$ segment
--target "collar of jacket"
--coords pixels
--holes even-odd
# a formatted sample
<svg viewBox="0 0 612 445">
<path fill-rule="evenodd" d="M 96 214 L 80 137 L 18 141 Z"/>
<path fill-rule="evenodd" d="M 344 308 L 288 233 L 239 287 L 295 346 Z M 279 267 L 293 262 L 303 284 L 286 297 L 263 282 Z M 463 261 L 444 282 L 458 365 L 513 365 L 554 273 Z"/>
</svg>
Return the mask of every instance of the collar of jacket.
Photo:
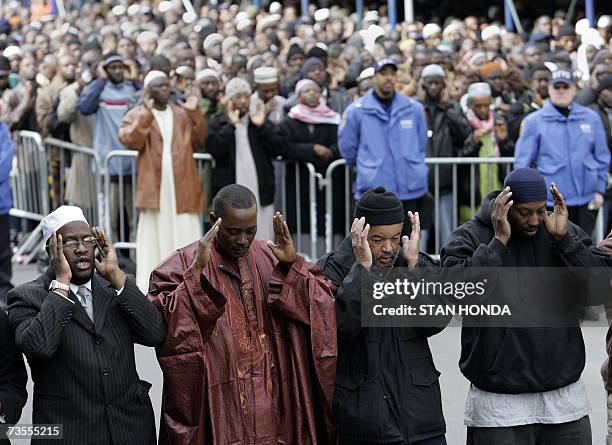
<svg viewBox="0 0 612 445">
<path fill-rule="evenodd" d="M 413 107 L 411 99 L 396 91 L 391 105 L 391 109 L 389 113 L 386 112 L 382 104 L 375 96 L 374 89 L 371 89 L 364 97 L 357 101 L 355 105 L 357 108 L 361 108 L 366 112 L 376 115 L 383 120 L 388 120 L 390 116 L 392 116 L 398 113 L 402 110 L 409 109 Z"/>
<path fill-rule="evenodd" d="M 560 121 L 558 122 L 573 121 L 580 120 L 584 114 L 584 107 L 579 104 L 575 101 L 572 102 L 570 112 L 567 118 L 560 113 L 552 103 L 549 98 L 547 99 L 541 109 L 542 116 L 545 120 L 552 121 Z"/>
</svg>

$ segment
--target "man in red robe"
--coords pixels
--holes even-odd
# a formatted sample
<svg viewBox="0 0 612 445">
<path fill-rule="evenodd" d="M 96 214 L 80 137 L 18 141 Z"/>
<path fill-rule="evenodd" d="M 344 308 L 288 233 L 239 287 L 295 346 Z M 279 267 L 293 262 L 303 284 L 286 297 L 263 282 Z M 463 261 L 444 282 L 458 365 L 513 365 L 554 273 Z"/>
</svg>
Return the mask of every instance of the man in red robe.
<svg viewBox="0 0 612 445">
<path fill-rule="evenodd" d="M 164 313 L 168 328 L 166 343 L 158 352 L 158 360 L 165 376 L 159 444 L 222 445 L 297 445 L 336 444 L 336 436 L 331 414 L 337 353 L 334 287 L 318 268 L 297 255 L 286 223 L 279 212 L 272 218 L 278 244 L 254 240 L 257 229 L 257 207 L 255 197 L 248 188 L 234 184 L 220 190 L 214 200 L 211 216 L 212 228 L 202 239 L 178 250 L 152 272 L 148 298 Z"/>
</svg>

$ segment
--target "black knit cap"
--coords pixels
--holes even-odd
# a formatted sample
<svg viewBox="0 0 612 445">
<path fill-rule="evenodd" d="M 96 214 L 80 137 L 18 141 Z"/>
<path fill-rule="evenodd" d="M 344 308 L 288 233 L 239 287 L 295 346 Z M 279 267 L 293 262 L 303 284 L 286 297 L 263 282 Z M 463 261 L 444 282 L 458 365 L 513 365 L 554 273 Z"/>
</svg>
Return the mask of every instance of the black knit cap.
<svg viewBox="0 0 612 445">
<path fill-rule="evenodd" d="M 402 203 L 394 193 L 386 191 L 384 187 L 377 187 L 366 192 L 356 204 L 355 213 L 355 218 L 365 217 L 365 221 L 371 226 L 382 225 L 389 225 L 403 223 L 405 219 L 404 211 Z"/>
</svg>

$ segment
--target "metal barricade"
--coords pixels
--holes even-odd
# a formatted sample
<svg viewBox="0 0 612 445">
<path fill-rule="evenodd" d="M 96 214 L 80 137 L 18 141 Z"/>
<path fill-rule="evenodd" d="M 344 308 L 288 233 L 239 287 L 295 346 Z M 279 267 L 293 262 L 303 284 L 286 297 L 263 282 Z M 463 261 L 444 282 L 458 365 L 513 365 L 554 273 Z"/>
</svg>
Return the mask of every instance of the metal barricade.
<svg viewBox="0 0 612 445">
<path fill-rule="evenodd" d="M 136 249 L 135 237 L 137 222 L 137 215 L 135 207 L 136 177 L 136 160 L 139 152 L 131 150 L 113 150 L 107 154 L 103 162 L 104 176 L 104 228 L 110 239 L 114 241 L 115 249 Z M 125 174 L 122 168 L 118 169 L 118 175 L 110 175 L 109 168 L 112 162 L 118 160 L 122 166 L 125 158 L 131 159 L 130 174 Z M 128 227 L 127 219 L 131 220 Z"/>
<path fill-rule="evenodd" d="M 276 194 L 280 194 L 280 210 L 290 226 L 294 243 L 298 252 L 303 255 L 309 260 L 316 261 L 318 250 L 318 230 L 317 226 L 318 218 L 317 180 L 321 175 L 317 173 L 313 164 L 296 161 L 275 161 L 275 168 L 278 174 Z M 303 214 L 302 202 L 303 196 L 301 188 L 304 174 L 307 175 L 307 200 L 306 221 L 307 226 L 305 228 L 302 220 Z M 272 224 L 272 221 L 260 221 L 259 224 Z M 288 185 L 294 185 L 293 190 L 288 191 Z M 288 184 L 289 177 L 292 184 Z"/>
<path fill-rule="evenodd" d="M 13 166 L 10 176 L 10 181 L 13 198 L 13 207 L 10 212 L 11 216 L 37 221 L 42 220 L 49 212 L 49 205 L 47 161 L 44 147 L 39 133 L 28 131 L 20 131 L 14 135 L 15 155 Z"/>
<path fill-rule="evenodd" d="M 59 182 L 52 188 L 56 194 L 54 207 L 65 204 L 78 206 L 83 210 L 87 219 L 93 225 L 102 225 L 104 218 L 104 200 L 102 180 L 103 176 L 103 166 L 98 152 L 91 148 L 74 144 L 53 138 L 45 138 L 44 144 L 47 151 L 47 157 L 59 163 Z"/>
<path fill-rule="evenodd" d="M 131 150 L 115 150 L 108 153 L 104 161 L 104 227 L 116 249 L 125 249 L 136 250 L 136 232 L 138 217 L 137 210 L 135 206 L 136 198 L 136 160 L 139 152 Z M 113 160 L 128 158 L 132 160 L 129 174 L 123 174 L 120 168 L 118 175 L 111 177 L 109 167 Z M 214 167 L 214 158 L 209 154 L 196 152 L 193 156 L 197 164 L 200 180 L 204 181 L 202 173 L 207 162 Z M 199 222 L 203 225 L 205 215 L 201 214 Z M 203 188 L 210 185 L 202 183 Z M 129 226 L 126 220 L 129 214 Z M 118 210 L 118 215 L 115 214 L 114 209 Z M 113 218 L 117 218 L 114 225 Z M 116 204 L 112 205 L 114 199 Z M 125 229 L 129 227 L 129 231 Z"/>
<path fill-rule="evenodd" d="M 434 186 L 432 192 L 434 199 L 434 226 L 435 246 L 434 253 L 438 254 L 441 248 L 440 235 L 440 169 L 442 165 L 452 165 L 452 190 L 452 229 L 458 227 L 462 222 L 459 217 L 458 181 L 465 178 L 466 174 L 469 182 L 469 216 L 473 218 L 481 202 L 476 202 L 477 190 L 478 189 L 476 168 L 485 165 L 496 165 L 500 167 L 501 173 L 500 180 L 513 169 L 514 158 L 509 157 L 501 158 L 489 158 L 471 157 L 469 158 L 426 158 L 425 162 L 433 170 L 434 180 Z M 351 201 L 353 197 L 352 185 L 353 181 L 352 170 L 346 164 L 345 160 L 339 159 L 330 164 L 320 185 L 325 188 L 326 196 L 326 205 L 325 244 L 326 250 L 330 251 L 337 247 L 338 242 L 334 242 L 333 226 L 339 213 L 343 213 L 345 220 L 345 233 L 348 234 L 352 220 L 352 208 Z M 333 199 L 335 186 L 332 175 L 344 169 L 344 179 L 341 184 L 344 191 L 344 202 L 341 203 L 341 208 Z M 597 217 L 593 239 L 596 244 L 604 238 L 603 212 L 601 208 Z M 486 169 L 489 183 L 494 183 L 492 175 L 496 174 L 494 169 Z M 461 166 L 469 167 L 469 172 L 461 172 Z"/>
<path fill-rule="evenodd" d="M 29 232 L 16 248 L 12 258 L 13 262 L 28 263 L 36 255 L 42 243 L 42 231 L 39 223 L 49 212 L 50 204 L 49 200 L 47 158 L 41 137 L 38 133 L 29 131 L 21 131 L 13 135 L 15 150 L 15 157 L 13 161 L 13 168 L 10 174 L 10 182 L 13 198 L 13 207 L 10 211 L 10 215 L 20 218 L 27 224 L 25 220 L 34 221 L 38 224 L 32 230 L 24 225 L 23 232 Z"/>
</svg>

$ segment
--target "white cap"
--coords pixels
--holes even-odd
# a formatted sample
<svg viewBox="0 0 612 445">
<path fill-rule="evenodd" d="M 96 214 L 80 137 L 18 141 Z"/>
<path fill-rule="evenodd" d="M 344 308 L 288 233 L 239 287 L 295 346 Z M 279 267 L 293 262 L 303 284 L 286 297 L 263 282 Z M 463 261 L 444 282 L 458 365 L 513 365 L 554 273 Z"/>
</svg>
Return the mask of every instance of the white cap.
<svg viewBox="0 0 612 445">
<path fill-rule="evenodd" d="M 223 40 L 223 36 L 217 33 L 210 33 L 205 39 L 203 43 L 203 47 L 205 51 L 207 49 L 211 46 L 218 42 L 222 42 Z"/>
<path fill-rule="evenodd" d="M 7 47 L 6 48 L 3 52 L 3 56 L 9 59 L 13 58 L 14 57 L 21 57 L 22 55 L 22 51 L 18 46 L 12 45 Z"/>
<path fill-rule="evenodd" d="M 271 67 L 260 67 L 255 69 L 253 73 L 254 77 L 254 82 L 257 84 L 269 84 L 274 83 L 278 81 L 278 69 Z"/>
<path fill-rule="evenodd" d="M 494 25 L 490 25 L 492 26 L 488 26 L 482 31 L 481 36 L 483 41 L 490 39 L 492 37 L 497 36 L 501 36 L 501 31 L 499 27 Z"/>
<path fill-rule="evenodd" d="M 321 22 L 327 20 L 330 16 L 330 10 L 327 8 L 323 8 L 316 10 L 314 14 L 314 18 L 316 22 Z"/>
<path fill-rule="evenodd" d="M 151 70 L 145 77 L 143 82 L 143 86 L 146 88 L 153 80 L 160 78 L 168 79 L 168 76 L 164 72 L 157 70 Z"/>
<path fill-rule="evenodd" d="M 173 6 L 171 1 L 165 0 L 161 1 L 158 6 L 159 12 L 163 13 L 167 12 L 172 9 Z"/>
<path fill-rule="evenodd" d="M 445 73 L 443 68 L 440 66 L 435 64 L 431 64 L 424 67 L 421 73 L 421 78 L 437 76 L 445 78 Z"/>
<path fill-rule="evenodd" d="M 134 16 L 139 14 L 140 12 L 140 5 L 138 4 L 132 4 L 127 8 L 127 12 L 128 16 Z"/>
<path fill-rule="evenodd" d="M 236 45 L 240 45 L 240 40 L 238 37 L 234 36 L 228 36 L 223 40 L 222 45 L 222 52 L 224 55 L 228 52 L 231 47 Z"/>
<path fill-rule="evenodd" d="M 371 22 L 369 21 L 375 22 L 379 22 L 380 18 L 378 11 L 374 10 L 370 11 L 367 11 L 364 16 L 363 19 L 364 22 Z"/>
<path fill-rule="evenodd" d="M 74 206 L 62 205 L 42 220 L 41 224 L 43 235 L 43 239 L 46 243 L 54 233 L 66 224 L 77 221 L 81 221 L 89 224 L 86 219 L 81 208 Z"/>
<path fill-rule="evenodd" d="M 207 78 L 211 77 L 217 79 L 219 82 L 221 79 L 220 75 L 216 70 L 208 68 L 204 69 L 197 73 L 196 77 L 196 81 L 201 81 Z"/>
<path fill-rule="evenodd" d="M 236 25 L 236 30 L 240 32 L 245 30 L 245 29 L 253 24 L 253 21 L 247 18 L 246 19 L 240 20 Z"/>
<path fill-rule="evenodd" d="M 280 14 L 282 11 L 282 6 L 279 2 L 275 1 L 270 4 L 269 9 L 270 14 Z"/>
<path fill-rule="evenodd" d="M 584 18 L 579 20 L 578 20 L 575 25 L 575 31 L 578 36 L 582 35 L 586 30 L 590 28 L 590 24 L 588 19 Z"/>
<path fill-rule="evenodd" d="M 116 16 L 120 16 L 126 14 L 126 10 L 125 6 L 121 5 L 118 5 L 112 8 L 112 13 Z"/>
<path fill-rule="evenodd" d="M 159 35 L 156 33 L 152 31 L 144 31 L 138 35 L 137 39 L 136 39 L 138 44 L 141 45 L 146 43 L 150 41 L 156 41 L 159 39 Z"/>
<path fill-rule="evenodd" d="M 423 28 L 422 33 L 423 39 L 427 39 L 438 33 L 442 33 L 440 26 L 434 23 L 427 23 Z"/>
<path fill-rule="evenodd" d="M 600 28 L 607 28 L 612 26 L 612 15 L 603 15 L 598 19 L 597 23 L 597 27 Z"/>
<path fill-rule="evenodd" d="M 375 70 L 374 67 L 370 67 L 363 70 L 362 70 L 357 79 L 358 83 L 364 80 L 369 78 L 373 78 L 375 74 Z"/>
</svg>

